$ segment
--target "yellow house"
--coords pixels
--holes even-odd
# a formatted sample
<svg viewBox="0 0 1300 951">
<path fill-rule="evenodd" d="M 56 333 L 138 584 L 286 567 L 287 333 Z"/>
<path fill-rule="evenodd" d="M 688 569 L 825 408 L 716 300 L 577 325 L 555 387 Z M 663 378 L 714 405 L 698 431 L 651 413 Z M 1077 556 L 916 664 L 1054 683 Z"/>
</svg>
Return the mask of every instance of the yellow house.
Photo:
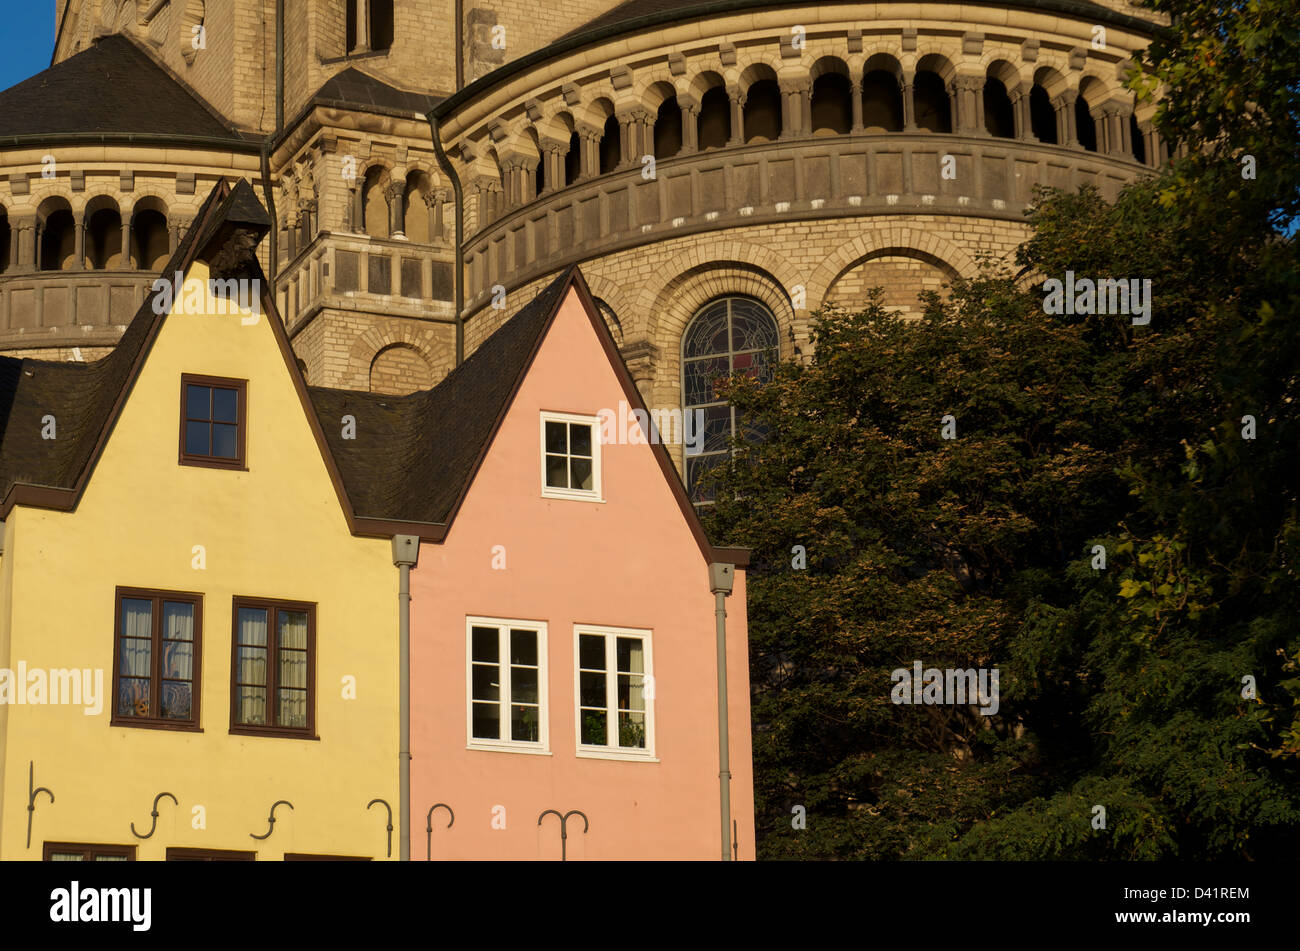
<svg viewBox="0 0 1300 951">
<path fill-rule="evenodd" d="M 93 363 L 52 363 L 4 358 L 0 376 L 0 859 L 397 858 L 399 696 L 398 577 L 387 538 L 358 536 L 283 328 L 272 311 L 252 252 L 270 224 L 248 184 L 216 187 L 165 271 L 173 285 L 156 284 L 112 355 Z"/>
</svg>

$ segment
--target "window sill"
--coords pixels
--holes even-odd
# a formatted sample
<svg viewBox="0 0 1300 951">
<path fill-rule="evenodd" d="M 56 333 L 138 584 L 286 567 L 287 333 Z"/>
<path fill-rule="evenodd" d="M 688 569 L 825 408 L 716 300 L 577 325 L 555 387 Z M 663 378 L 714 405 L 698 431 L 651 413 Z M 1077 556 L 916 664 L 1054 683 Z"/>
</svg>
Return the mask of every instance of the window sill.
<svg viewBox="0 0 1300 951">
<path fill-rule="evenodd" d="M 230 735 L 261 737 L 283 738 L 313 741 L 319 741 L 320 737 L 313 733 L 277 728 L 231 727 L 229 731 Z"/>
<path fill-rule="evenodd" d="M 519 753 L 531 755 L 540 755 L 549 756 L 553 755 L 551 750 L 531 747 L 515 746 L 502 744 L 497 745 L 482 743 L 468 743 L 465 749 L 469 750 L 502 753 Z"/>
<path fill-rule="evenodd" d="M 137 729 L 145 729 L 200 733 L 205 732 L 198 724 L 183 722 L 174 723 L 163 721 L 146 720 L 113 716 L 110 720 L 110 726 Z"/>
<path fill-rule="evenodd" d="M 659 763 L 659 758 L 652 753 L 635 753 L 620 751 L 608 751 L 591 748 L 579 748 L 575 754 L 577 758 L 594 759 L 628 762 Z"/>
<path fill-rule="evenodd" d="M 540 496 L 544 499 L 549 499 L 597 503 L 603 504 L 607 501 L 600 495 L 594 494 L 567 492 L 559 489 L 544 488 Z"/>
</svg>

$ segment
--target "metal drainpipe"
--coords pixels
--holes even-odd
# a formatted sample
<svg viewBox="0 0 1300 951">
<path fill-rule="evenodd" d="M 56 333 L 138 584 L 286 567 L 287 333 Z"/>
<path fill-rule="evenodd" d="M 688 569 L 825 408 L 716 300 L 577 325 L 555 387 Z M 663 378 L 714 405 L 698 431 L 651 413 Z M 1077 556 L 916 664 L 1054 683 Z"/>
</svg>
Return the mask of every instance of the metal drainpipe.
<svg viewBox="0 0 1300 951">
<path fill-rule="evenodd" d="M 431 111 L 426 115 L 431 127 L 432 143 L 438 163 L 451 181 L 453 191 L 455 218 L 454 253 L 455 263 L 454 278 L 455 336 L 455 365 L 459 366 L 464 360 L 464 336 L 463 313 L 464 302 L 462 236 L 463 232 L 463 196 L 461 183 L 441 144 L 437 117 Z"/>
<path fill-rule="evenodd" d="M 717 652 L 720 805 L 721 809 L 721 857 L 723 861 L 732 861 L 732 827 L 730 815 L 730 791 L 728 701 L 726 646 L 725 598 L 734 588 L 734 565 L 722 563 L 709 564 L 710 587 L 715 596 L 715 608 Z"/>
<path fill-rule="evenodd" d="M 399 861 L 410 861 L 410 594 L 410 569 L 418 562 L 419 538 L 413 535 L 395 535 L 392 539 L 393 564 L 399 568 L 399 714 Z"/>
</svg>

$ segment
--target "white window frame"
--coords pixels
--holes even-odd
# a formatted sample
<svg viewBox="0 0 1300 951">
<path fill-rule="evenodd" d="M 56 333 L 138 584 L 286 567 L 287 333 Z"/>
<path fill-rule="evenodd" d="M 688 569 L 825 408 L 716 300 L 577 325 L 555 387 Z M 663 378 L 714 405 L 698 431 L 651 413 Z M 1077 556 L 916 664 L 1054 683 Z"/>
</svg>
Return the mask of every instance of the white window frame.
<svg viewBox="0 0 1300 951">
<path fill-rule="evenodd" d="M 549 705 L 547 635 L 547 623 L 542 621 L 479 616 L 467 616 L 465 632 L 466 708 L 466 727 L 467 749 L 549 755 Z M 534 631 L 537 636 L 539 741 L 509 740 L 511 696 L 510 689 L 509 633 L 511 629 Z M 498 664 L 501 678 L 498 704 L 502 739 L 481 738 L 473 736 L 473 630 L 476 626 L 498 628 Z"/>
<path fill-rule="evenodd" d="M 541 495 L 545 498 L 585 501 L 604 502 L 601 473 L 601 429 L 599 417 L 542 410 L 540 414 L 539 433 L 539 456 Z M 546 425 L 549 421 L 567 424 L 585 424 L 591 426 L 592 438 L 592 478 L 593 488 L 589 490 L 554 487 L 547 485 Z"/>
<path fill-rule="evenodd" d="M 576 757 L 641 762 L 658 762 L 655 744 L 655 708 L 657 701 L 657 691 L 654 671 L 652 630 L 588 624 L 575 624 L 573 628 L 574 713 Z M 582 743 L 582 735 L 580 638 L 582 634 L 603 635 L 606 639 L 606 714 L 612 709 L 615 715 L 607 720 L 607 735 L 610 728 L 617 732 L 617 657 L 616 638 L 620 636 L 640 638 L 644 644 L 647 690 L 646 703 L 646 745 L 644 749 L 627 748 L 616 746 L 595 746 Z"/>
</svg>

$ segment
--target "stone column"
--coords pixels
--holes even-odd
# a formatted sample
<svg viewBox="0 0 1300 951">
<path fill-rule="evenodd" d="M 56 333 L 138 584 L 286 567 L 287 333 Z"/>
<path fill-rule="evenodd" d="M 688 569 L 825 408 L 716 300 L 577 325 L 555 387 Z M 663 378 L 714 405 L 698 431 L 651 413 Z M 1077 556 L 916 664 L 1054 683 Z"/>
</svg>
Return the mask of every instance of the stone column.
<svg viewBox="0 0 1300 951">
<path fill-rule="evenodd" d="M 80 271 L 85 269 L 85 240 L 86 222 L 83 209 L 76 213 L 74 227 L 75 231 L 74 270 Z"/>
<path fill-rule="evenodd" d="M 944 84 L 949 99 L 950 111 L 950 128 L 955 133 L 962 129 L 965 122 L 967 111 L 959 102 L 958 77 Z"/>
<path fill-rule="evenodd" d="M 1037 141 L 1033 134 L 1029 108 L 1030 90 L 1022 85 L 1009 92 L 1009 96 L 1012 106 L 1015 139 L 1022 141 Z"/>
<path fill-rule="evenodd" d="M 132 270 L 132 262 L 130 248 L 131 224 L 131 212 L 120 213 L 120 235 L 121 255 L 118 267 L 119 270 Z"/>
<path fill-rule="evenodd" d="M 950 84 L 950 98 L 956 107 L 952 115 L 952 127 L 955 133 L 968 135 L 977 135 L 986 134 L 983 119 L 983 105 L 982 101 L 983 77 L 963 75 L 954 78 Z"/>
<path fill-rule="evenodd" d="M 700 104 L 690 96 L 678 95 L 677 101 L 681 114 L 681 154 L 689 154 L 698 151 L 698 119 Z"/>
<path fill-rule="evenodd" d="M 904 120 L 903 126 L 905 132 L 912 132 L 917 131 L 915 99 L 914 74 L 910 73 L 905 73 L 902 78 L 901 89 L 902 93 Z"/>
<path fill-rule="evenodd" d="M 405 197 L 405 180 L 394 178 L 387 187 L 384 193 L 389 205 L 389 223 L 390 237 L 404 239 Z"/>
<path fill-rule="evenodd" d="M 813 130 L 811 109 L 812 89 L 812 84 L 810 80 L 800 84 L 796 89 L 796 100 L 800 105 L 800 125 L 799 134 L 803 136 L 812 136 Z"/>
<path fill-rule="evenodd" d="M 526 204 L 536 199 L 539 195 L 536 191 L 536 173 L 538 165 L 542 160 L 540 155 L 537 159 L 526 157 L 520 159 L 518 171 L 518 179 L 517 186 L 521 204 Z"/>
<path fill-rule="evenodd" d="M 1078 147 L 1075 109 L 1078 94 L 1076 90 L 1067 89 L 1051 100 L 1053 106 L 1056 111 L 1058 143 L 1071 147 Z"/>
<path fill-rule="evenodd" d="M 746 99 L 745 92 L 738 87 L 734 86 L 727 89 L 731 111 L 731 120 L 730 137 L 727 143 L 728 146 L 736 146 L 744 143 L 744 127 L 743 109 Z"/>
<path fill-rule="evenodd" d="M 598 175 L 600 166 L 600 141 L 602 137 L 602 130 L 587 128 L 579 128 L 580 144 L 579 181 L 589 179 Z"/>
<path fill-rule="evenodd" d="M 422 196 L 428 211 L 428 231 L 431 243 L 443 241 L 443 205 L 446 200 L 446 191 L 440 189 Z"/>
<path fill-rule="evenodd" d="M 363 232 L 364 202 L 362 190 L 355 181 L 349 186 L 348 195 L 348 202 L 346 212 L 347 217 L 346 226 L 348 231 L 355 233 Z"/>
<path fill-rule="evenodd" d="M 863 118 L 862 91 L 862 80 L 852 80 L 850 84 L 851 96 L 852 118 L 851 133 L 856 134 L 864 131 Z"/>
<path fill-rule="evenodd" d="M 14 273 L 34 269 L 36 265 L 36 219 L 32 217 L 12 218 L 11 225 L 10 272 Z"/>
</svg>

